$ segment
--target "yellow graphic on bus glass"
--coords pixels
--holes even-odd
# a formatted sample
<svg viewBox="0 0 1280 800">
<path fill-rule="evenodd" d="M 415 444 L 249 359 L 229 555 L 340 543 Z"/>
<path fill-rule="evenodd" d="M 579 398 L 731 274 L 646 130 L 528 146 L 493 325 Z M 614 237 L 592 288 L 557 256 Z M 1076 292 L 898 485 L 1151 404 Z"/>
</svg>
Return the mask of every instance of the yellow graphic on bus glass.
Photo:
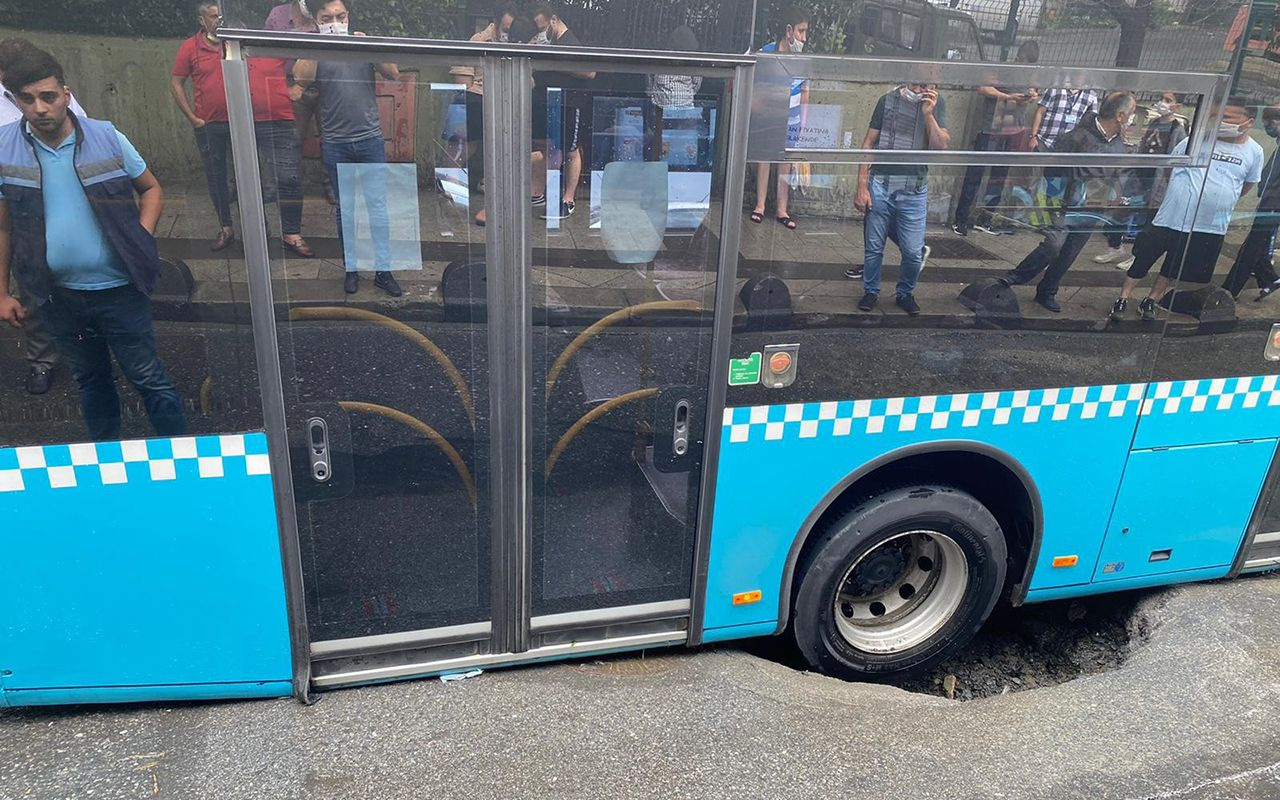
<svg viewBox="0 0 1280 800">
<path fill-rule="evenodd" d="M 733 595 L 732 602 L 734 606 L 749 604 L 759 602 L 762 598 L 762 590 L 757 589 L 749 591 L 737 593 Z"/>
</svg>

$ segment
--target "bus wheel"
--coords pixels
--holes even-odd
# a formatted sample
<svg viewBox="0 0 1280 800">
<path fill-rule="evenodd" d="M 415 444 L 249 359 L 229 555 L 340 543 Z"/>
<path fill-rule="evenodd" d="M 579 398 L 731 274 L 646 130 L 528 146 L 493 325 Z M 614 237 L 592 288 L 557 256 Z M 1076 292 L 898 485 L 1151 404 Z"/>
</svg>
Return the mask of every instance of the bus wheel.
<svg viewBox="0 0 1280 800">
<path fill-rule="evenodd" d="M 1006 545 L 1000 526 L 990 511 L 971 495 L 949 486 L 931 485 L 890 489 L 863 501 L 825 528 L 798 567 L 798 589 L 794 598 L 791 629 L 798 648 L 811 667 L 827 675 L 847 679 L 865 679 L 923 671 L 933 666 L 967 643 L 988 617 L 1002 590 L 1006 572 Z"/>
</svg>

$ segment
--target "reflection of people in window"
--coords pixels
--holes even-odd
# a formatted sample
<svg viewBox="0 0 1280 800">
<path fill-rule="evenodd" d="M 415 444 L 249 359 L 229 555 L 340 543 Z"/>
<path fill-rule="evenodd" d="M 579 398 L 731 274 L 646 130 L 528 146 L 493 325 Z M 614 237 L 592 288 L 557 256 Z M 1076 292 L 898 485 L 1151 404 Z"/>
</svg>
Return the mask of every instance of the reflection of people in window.
<svg viewBox="0 0 1280 800">
<path fill-rule="evenodd" d="M 1064 211 L 1055 215 L 1051 225 L 1044 232 L 1044 240 L 1013 269 L 998 280 L 1006 286 L 1028 283 L 1043 271 L 1044 275 L 1037 286 L 1035 301 L 1046 309 L 1056 313 L 1062 311 L 1056 297 L 1061 280 L 1095 231 L 1113 229 L 1122 223 L 1115 219 L 1116 208 L 1125 206 L 1134 189 L 1128 184 L 1132 177 L 1130 170 L 1091 166 L 1079 166 L 1066 171 Z M 1120 133 L 1131 123 L 1136 105 L 1135 97 L 1127 92 L 1113 92 L 1101 105 L 1098 114 L 1086 113 L 1076 128 L 1056 138 L 1052 149 L 1056 153 L 1123 154 L 1129 151 Z"/>
<path fill-rule="evenodd" d="M 798 53 L 803 51 L 806 43 L 810 17 L 809 12 L 793 7 L 784 12 L 783 23 L 775 40 L 760 48 L 760 52 L 771 53 Z M 790 148 L 800 145 L 800 133 L 804 126 L 809 89 L 808 80 L 794 80 L 791 86 L 788 103 L 786 146 Z M 776 186 L 776 222 L 793 231 L 798 225 L 789 215 L 789 183 L 793 168 L 791 164 L 778 162 Z M 751 222 L 763 223 L 765 213 L 771 164 L 765 162 L 757 165 L 756 194 L 756 204 L 750 215 Z"/>
<path fill-rule="evenodd" d="M 698 76 L 673 74 L 655 74 L 649 76 L 647 82 L 645 112 L 645 161 L 666 161 L 664 141 L 664 115 L 668 110 L 673 112 L 694 108 L 694 99 L 701 86 L 702 78 Z M 694 52 L 698 50 L 698 42 L 692 30 L 688 26 L 682 25 L 674 29 L 669 40 L 669 49 L 679 52 Z"/>
<path fill-rule="evenodd" d="M 1139 303 L 1138 311 L 1143 320 L 1155 320 L 1157 305 L 1177 279 L 1205 284 L 1212 277 L 1236 203 L 1260 181 L 1264 158 L 1262 147 L 1248 135 L 1255 118 L 1243 99 L 1233 98 L 1228 101 L 1218 132 L 1209 168 L 1178 168 L 1173 171 L 1165 196 L 1151 225 L 1140 234 L 1134 244 L 1134 263 L 1129 269 L 1119 298 L 1114 303 L 1111 316 L 1116 319 L 1124 317 L 1130 296 L 1158 259 L 1164 258 L 1161 269 L 1147 297 Z M 1186 155 L 1189 140 L 1185 140 L 1172 151 L 1176 155 Z"/>
<path fill-rule="evenodd" d="M 927 167 L 923 165 L 869 165 L 864 162 L 859 167 L 855 207 L 864 213 L 864 295 L 857 307 L 863 311 L 873 311 L 878 301 L 883 253 L 887 240 L 891 238 L 898 244 L 902 257 L 895 301 L 909 315 L 918 315 L 920 310 L 913 293 L 926 256 L 924 240 L 928 196 Z M 946 127 L 945 105 L 933 83 L 911 83 L 897 88 L 879 98 L 861 149 L 898 150 L 946 149 L 950 143 L 950 135 Z"/>
<path fill-rule="evenodd" d="M 1223 287 L 1237 297 L 1251 275 L 1256 279 L 1260 292 L 1257 299 L 1262 300 L 1280 288 L 1280 279 L 1272 263 L 1277 231 L 1280 226 L 1280 160 L 1276 156 L 1280 149 L 1279 145 L 1265 165 L 1259 185 L 1259 201 L 1250 231 L 1240 249 Z M 1280 106 L 1272 105 L 1263 111 L 1264 131 L 1274 139 L 1280 140 Z"/>
</svg>

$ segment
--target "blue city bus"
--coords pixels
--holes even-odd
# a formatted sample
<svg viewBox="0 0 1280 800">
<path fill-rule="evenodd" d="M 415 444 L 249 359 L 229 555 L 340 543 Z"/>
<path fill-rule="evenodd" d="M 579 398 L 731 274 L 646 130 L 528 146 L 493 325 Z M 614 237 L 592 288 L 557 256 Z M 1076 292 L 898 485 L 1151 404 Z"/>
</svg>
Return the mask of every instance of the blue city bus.
<svg viewBox="0 0 1280 800">
<path fill-rule="evenodd" d="M 6 578 L 0 586 L 0 706 L 312 695 L 326 689 L 601 654 L 771 636 L 787 637 L 811 669 L 852 680 L 927 671 L 965 646 L 995 607 L 1243 575 L 1280 566 L 1280 326 L 1269 302 L 1220 288 L 1257 200 L 1241 201 L 1210 279 L 1180 283 L 1153 319 L 1106 316 L 1122 280 L 1100 230 L 1064 277 L 1056 313 L 996 279 L 1035 247 L 1063 210 L 1043 179 L 1087 169 L 1109 177 L 1179 170 L 1193 179 L 1210 168 L 1230 83 L 1229 58 L 1188 48 L 1177 64 L 1118 70 L 1074 60 L 1072 44 L 1098 32 L 1048 31 L 1041 64 L 742 51 L 768 40 L 710 42 L 706 52 L 610 47 L 552 47 L 402 37 L 345 37 L 229 26 L 219 36 L 237 197 L 237 243 L 223 252 L 207 247 L 218 227 L 187 121 L 144 81 L 163 80 L 178 43 L 23 30 L 65 62 L 69 84 L 89 115 L 113 119 L 149 161 L 169 197 L 157 236 L 164 270 L 151 298 L 156 345 L 183 398 L 190 435 L 156 438 L 136 397 L 122 381 L 124 440 L 90 442 L 66 367 L 46 395 L 24 393 L 26 331 L 0 333 L 0 486 Z M 346 233 L 340 240 L 316 163 L 304 161 L 304 230 L 316 259 L 280 247 L 276 193 L 283 170 L 263 144 L 250 69 L 285 69 L 296 60 L 399 64 L 399 85 L 376 84 L 389 163 L 339 164 L 335 176 Z M 1177 92 L 1189 136 L 1185 154 L 1061 153 L 975 147 L 992 117 L 978 86 L 1133 92 L 1139 119 L 1124 136 L 1136 140 L 1161 92 Z M 857 310 L 865 233 L 853 203 L 861 163 L 917 177 L 930 194 L 919 314 Z M 936 84 L 947 105 L 948 149 L 884 151 L 859 147 L 878 99 L 908 83 Z M 558 182 L 533 206 L 532 152 L 556 151 L 543 168 L 565 175 L 574 154 L 535 140 L 537 129 L 563 130 L 567 107 L 584 112 L 578 213 L 556 214 Z M 1006 232 L 954 234 L 949 226 L 966 174 L 1006 185 L 987 205 Z M 481 129 L 482 186 L 440 180 L 469 168 L 439 133 Z M 368 270 L 385 244 L 405 296 L 387 297 L 367 274 L 355 293 L 344 291 L 344 270 Z M 1118 246 L 1156 210 L 1146 195 L 1116 195 Z M 459 125 L 468 112 L 457 66 L 483 70 L 482 120 Z M 788 192 L 795 230 L 774 221 L 778 188 Z M 797 127 L 788 98 L 803 85 L 808 106 Z M 778 179 L 756 164 L 804 164 Z M 898 280 L 897 249 L 889 246 L 885 282 Z M 653 90 L 676 82 L 690 93 L 680 100 Z M 558 93 L 552 125 L 534 120 Z M 654 113 L 668 123 L 657 136 L 645 129 Z M 1272 150 L 1258 116 L 1250 135 Z M 763 223 L 747 214 L 763 190 Z"/>
</svg>

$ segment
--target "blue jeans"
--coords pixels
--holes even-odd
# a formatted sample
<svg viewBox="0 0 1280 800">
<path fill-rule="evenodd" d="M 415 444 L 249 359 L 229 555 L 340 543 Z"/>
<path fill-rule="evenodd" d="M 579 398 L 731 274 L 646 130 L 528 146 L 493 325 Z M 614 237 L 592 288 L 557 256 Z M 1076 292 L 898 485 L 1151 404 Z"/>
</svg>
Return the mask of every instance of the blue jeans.
<svg viewBox="0 0 1280 800">
<path fill-rule="evenodd" d="M 864 236 L 865 254 L 863 282 L 865 292 L 879 295 L 883 255 L 886 241 L 891 238 L 897 243 L 902 255 L 899 279 L 896 288 L 896 295 L 900 297 L 913 293 L 923 266 L 924 239 L 928 197 L 927 185 L 915 190 L 913 179 L 892 178 L 888 180 L 877 175 L 869 181 L 871 206 L 864 220 Z"/>
<path fill-rule="evenodd" d="M 271 178 L 271 185 L 264 196 L 268 198 L 274 194 L 278 202 L 283 235 L 300 234 L 303 205 L 303 195 L 301 185 L 301 146 L 293 121 L 256 121 L 255 126 L 255 135 L 260 164 L 265 176 Z"/>
<path fill-rule="evenodd" d="M 229 122 L 208 122 L 203 127 L 194 129 L 194 135 L 201 158 L 206 178 L 208 192 L 221 226 L 225 228 L 232 227 L 229 180 L 231 167 Z"/>
<path fill-rule="evenodd" d="M 110 289 L 89 291 L 55 288 L 49 299 L 38 311 L 69 365 L 79 388 L 82 412 L 91 438 L 96 441 L 112 441 L 122 438 L 120 399 L 116 389 L 111 360 L 113 354 L 125 376 L 141 396 L 155 433 L 161 436 L 176 436 L 188 433 L 179 393 L 157 356 L 150 299 L 130 285 Z"/>
<path fill-rule="evenodd" d="M 330 179 L 336 197 L 335 214 L 340 242 L 345 250 L 342 221 L 340 187 L 338 165 L 342 163 L 367 164 L 386 164 L 385 144 L 380 135 L 353 142 L 343 143 L 322 142 L 322 159 Z M 361 178 L 374 248 L 375 270 L 380 271 L 390 270 L 391 258 L 390 231 L 385 180 L 385 174 L 371 172 Z M 356 264 L 346 264 L 346 270 L 352 272 L 356 270 Z"/>
</svg>

